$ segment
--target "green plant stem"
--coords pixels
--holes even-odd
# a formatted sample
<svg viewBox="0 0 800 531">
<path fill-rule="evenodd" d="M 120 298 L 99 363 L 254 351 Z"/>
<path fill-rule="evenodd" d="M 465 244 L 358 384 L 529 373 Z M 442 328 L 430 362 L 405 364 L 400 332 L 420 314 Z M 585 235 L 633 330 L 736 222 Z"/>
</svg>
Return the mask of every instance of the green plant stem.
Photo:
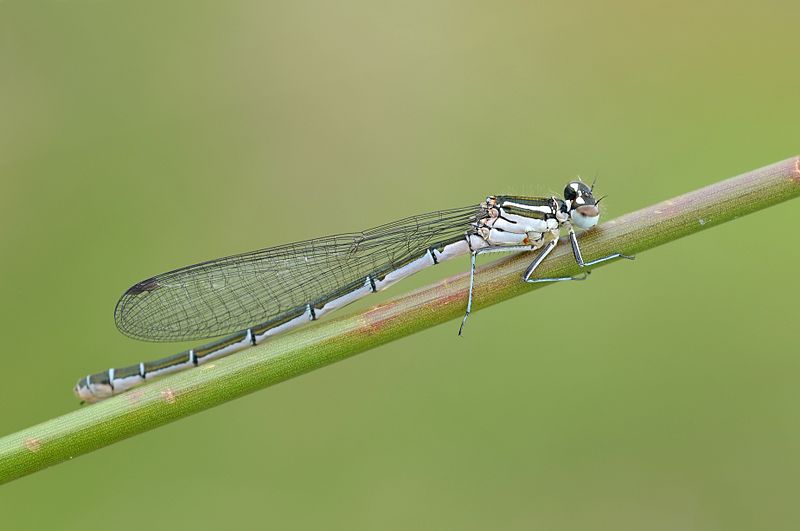
<svg viewBox="0 0 800 531">
<path fill-rule="evenodd" d="M 357 314 L 319 323 L 286 336 L 281 336 L 239 354 L 170 376 L 100 403 L 79 409 L 0 439 L 0 484 L 206 409 L 354 355 L 387 342 L 462 316 L 467 298 L 467 274 L 460 274 L 413 293 L 400 296 Z M 595 257 L 617 252 L 635 254 L 800 195 L 800 157 L 793 158 L 732 178 L 609 221 L 579 237 L 584 257 Z M 477 275 L 475 309 L 480 309 L 548 285 L 523 283 L 520 276 L 533 257 L 527 253 L 521 253 L 483 266 Z M 559 245 L 537 272 L 542 276 L 563 276 L 577 274 L 579 269 L 572 258 L 570 245 Z"/>
</svg>

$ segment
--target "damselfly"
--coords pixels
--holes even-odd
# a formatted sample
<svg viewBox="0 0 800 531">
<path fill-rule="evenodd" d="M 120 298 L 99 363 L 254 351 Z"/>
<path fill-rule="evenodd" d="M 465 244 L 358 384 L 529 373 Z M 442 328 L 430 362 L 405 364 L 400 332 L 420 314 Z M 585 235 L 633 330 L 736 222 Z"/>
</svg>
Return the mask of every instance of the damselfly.
<svg viewBox="0 0 800 531">
<path fill-rule="evenodd" d="M 577 180 L 566 185 L 563 199 L 552 197 L 491 196 L 478 205 L 435 212 L 410 217 L 359 233 L 336 235 L 289 244 L 204 262 L 164 273 L 135 284 L 124 293 L 115 308 L 115 321 L 120 331 L 133 338 L 154 341 L 194 340 L 230 334 L 222 339 L 155 361 L 105 371 L 81 378 L 73 390 L 85 402 L 96 402 L 166 374 L 190 368 L 260 343 L 272 336 L 317 319 L 364 296 L 379 291 L 420 270 L 457 256 L 471 254 L 469 296 L 459 335 L 472 308 L 476 256 L 489 252 L 539 251 L 523 276 L 524 282 L 548 282 L 584 279 L 586 274 L 576 277 L 533 278 L 533 273 L 556 245 L 562 228 L 567 230 L 575 259 L 582 268 L 616 258 L 634 258 L 618 253 L 584 262 L 573 227 L 588 229 L 598 224 L 600 210 L 592 188 Z"/>
</svg>

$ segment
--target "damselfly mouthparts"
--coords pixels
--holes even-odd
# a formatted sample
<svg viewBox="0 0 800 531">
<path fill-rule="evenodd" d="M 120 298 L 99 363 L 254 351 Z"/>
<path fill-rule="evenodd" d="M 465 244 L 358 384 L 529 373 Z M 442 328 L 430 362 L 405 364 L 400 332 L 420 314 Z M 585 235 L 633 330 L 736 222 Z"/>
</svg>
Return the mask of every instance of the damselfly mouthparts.
<svg viewBox="0 0 800 531">
<path fill-rule="evenodd" d="M 319 318 L 362 297 L 381 290 L 419 270 L 457 256 L 471 254 L 470 284 L 466 310 L 459 335 L 472 308 L 476 256 L 489 252 L 539 251 L 523 276 L 524 282 L 549 282 L 582 279 L 586 277 L 533 278 L 533 273 L 556 245 L 562 228 L 567 229 L 574 256 L 581 268 L 613 259 L 630 257 L 617 253 L 587 262 L 583 260 L 573 226 L 587 230 L 598 223 L 600 212 L 592 188 L 577 180 L 566 185 L 563 199 L 550 197 L 491 196 L 477 206 L 464 207 L 410 217 L 360 233 L 337 235 L 279 246 L 213 260 L 164 273 L 135 284 L 118 301 L 114 316 L 119 330 L 132 338 L 155 341 L 192 340 L 230 334 L 219 340 L 158 360 L 106 371 L 81 378 L 73 390 L 82 401 L 95 402 L 120 393 L 156 377 L 195 366 L 257 344 L 267 338 Z"/>
</svg>

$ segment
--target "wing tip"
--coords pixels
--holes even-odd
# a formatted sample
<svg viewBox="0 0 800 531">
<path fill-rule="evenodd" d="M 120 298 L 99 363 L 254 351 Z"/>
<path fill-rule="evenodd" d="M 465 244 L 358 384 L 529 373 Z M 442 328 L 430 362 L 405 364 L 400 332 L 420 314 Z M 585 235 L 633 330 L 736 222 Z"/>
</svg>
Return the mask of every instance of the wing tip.
<svg viewBox="0 0 800 531">
<path fill-rule="evenodd" d="M 152 277 L 142 281 L 135 284 L 128 289 L 125 293 L 123 297 L 128 296 L 132 296 L 139 295 L 152 292 L 162 287 L 157 277 Z"/>
<path fill-rule="evenodd" d="M 145 340 L 149 339 L 141 330 L 134 326 L 134 323 L 129 322 L 129 310 L 136 306 L 136 298 L 142 295 L 146 295 L 162 287 L 156 277 L 152 277 L 135 284 L 129 288 L 120 298 L 117 302 L 114 312 L 114 318 L 117 329 L 126 336 L 136 339 Z"/>
</svg>

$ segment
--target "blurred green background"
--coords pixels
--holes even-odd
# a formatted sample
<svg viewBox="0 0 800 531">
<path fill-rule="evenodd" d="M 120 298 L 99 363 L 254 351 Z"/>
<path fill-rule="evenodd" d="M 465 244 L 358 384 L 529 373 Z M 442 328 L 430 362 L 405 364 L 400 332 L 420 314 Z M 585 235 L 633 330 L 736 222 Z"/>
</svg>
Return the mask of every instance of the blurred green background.
<svg viewBox="0 0 800 531">
<path fill-rule="evenodd" d="M 116 332 L 111 312 L 126 287 L 155 273 L 218 256 L 315 236 L 364 229 L 411 214 L 479 202 L 487 193 L 551 194 L 576 175 L 598 176 L 607 219 L 800 152 L 798 2 L 377 2 L 347 0 L 336 2 L 0 2 L 0 319 L 2 334 L 0 434 L 6 434 L 77 408 L 70 387 L 83 374 L 173 353 L 185 345 L 136 343 Z M 459 341 L 455 321 L 6 485 L 0 491 L 0 525 L 5 529 L 182 529 L 699 529 L 703 530 L 798 529 L 800 462 L 800 358 L 797 347 L 797 203 L 772 208 L 598 271 L 587 284 L 561 285 L 478 312 Z M 383 296 L 390 296 L 468 267 L 465 259 L 404 282 Z M 565 311 L 588 299 L 598 311 Z"/>
</svg>

